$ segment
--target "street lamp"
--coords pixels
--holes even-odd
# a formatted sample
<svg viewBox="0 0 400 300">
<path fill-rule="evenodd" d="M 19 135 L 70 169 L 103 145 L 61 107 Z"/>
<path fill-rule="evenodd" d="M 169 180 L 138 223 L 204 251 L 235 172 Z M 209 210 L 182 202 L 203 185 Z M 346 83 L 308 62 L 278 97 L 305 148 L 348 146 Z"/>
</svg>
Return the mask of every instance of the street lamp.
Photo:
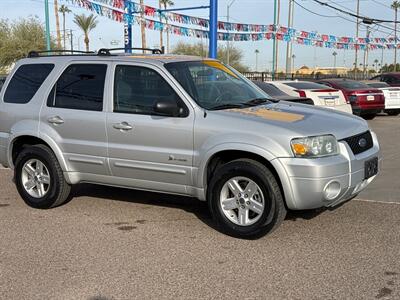
<svg viewBox="0 0 400 300">
<path fill-rule="evenodd" d="M 336 57 L 338 53 L 337 53 L 335 50 L 332 54 L 334 58 L 334 66 L 333 64 L 334 68 L 335 73 L 336 71 Z"/>
<path fill-rule="evenodd" d="M 257 48 L 255 51 L 256 66 L 256 72 L 258 72 L 258 55 L 260 52 Z"/>
<path fill-rule="evenodd" d="M 296 57 L 294 53 L 291 57 L 292 59 L 292 74 L 296 73 L 295 72 L 295 59 Z"/>
<path fill-rule="evenodd" d="M 229 30 L 227 30 L 228 37 L 227 44 L 227 65 L 231 64 L 230 63 L 230 41 Z M 227 21 L 229 24 L 230 20 L 230 8 L 234 3 L 237 0 L 232 0 L 231 2 L 227 4 Z"/>
</svg>

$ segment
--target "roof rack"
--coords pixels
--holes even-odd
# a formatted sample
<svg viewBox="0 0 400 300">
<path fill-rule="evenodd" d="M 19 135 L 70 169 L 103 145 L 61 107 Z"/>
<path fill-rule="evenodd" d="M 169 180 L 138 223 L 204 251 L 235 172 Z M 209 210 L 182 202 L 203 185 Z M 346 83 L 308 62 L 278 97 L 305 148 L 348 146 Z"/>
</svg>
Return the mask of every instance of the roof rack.
<svg viewBox="0 0 400 300">
<path fill-rule="evenodd" d="M 133 47 L 135 48 L 102 48 L 98 50 L 97 54 L 100 56 L 110 56 L 112 51 L 125 50 L 127 49 L 132 50 L 136 50 L 149 51 L 153 54 L 164 54 L 165 52 L 164 47 L 160 48 L 162 49 L 144 48 L 139 48 Z"/>
<path fill-rule="evenodd" d="M 51 55 L 45 55 L 48 56 L 55 56 L 64 55 L 61 53 L 71 53 L 66 55 L 72 55 L 76 53 L 76 54 L 81 55 L 97 55 L 96 52 L 91 51 L 87 52 L 88 51 L 69 50 L 44 50 L 42 51 L 30 51 L 27 56 L 28 58 L 43 57 L 40 55 L 45 53 Z"/>
</svg>

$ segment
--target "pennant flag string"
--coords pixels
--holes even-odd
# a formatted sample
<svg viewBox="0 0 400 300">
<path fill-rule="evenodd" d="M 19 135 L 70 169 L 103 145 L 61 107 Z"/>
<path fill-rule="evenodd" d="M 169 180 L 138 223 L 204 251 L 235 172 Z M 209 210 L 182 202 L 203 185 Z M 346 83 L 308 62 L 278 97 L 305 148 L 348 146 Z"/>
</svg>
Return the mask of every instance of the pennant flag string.
<svg viewBox="0 0 400 300">
<path fill-rule="evenodd" d="M 287 42 L 291 41 L 297 44 L 310 46 L 349 50 L 363 50 L 367 49 L 371 50 L 400 48 L 399 38 L 395 44 L 395 38 L 365 38 L 339 37 L 332 35 L 320 34 L 316 32 L 299 31 L 295 29 L 282 26 L 246 24 L 219 22 L 218 40 L 225 41 L 258 41 L 275 39 Z M 64 0 L 97 14 L 118 22 L 124 22 L 133 25 L 134 23 L 139 24 L 143 21 L 138 14 L 142 11 L 140 5 L 132 1 L 126 0 Z M 143 13 L 146 16 L 143 20 L 147 29 L 161 31 L 167 31 L 175 35 L 208 39 L 209 34 L 208 30 L 190 28 L 166 23 L 147 18 L 148 17 L 154 18 L 159 16 L 158 9 L 148 6 L 144 6 Z M 161 13 L 162 20 L 168 20 L 172 22 L 195 25 L 201 28 L 208 28 L 208 20 L 174 13 Z"/>
</svg>

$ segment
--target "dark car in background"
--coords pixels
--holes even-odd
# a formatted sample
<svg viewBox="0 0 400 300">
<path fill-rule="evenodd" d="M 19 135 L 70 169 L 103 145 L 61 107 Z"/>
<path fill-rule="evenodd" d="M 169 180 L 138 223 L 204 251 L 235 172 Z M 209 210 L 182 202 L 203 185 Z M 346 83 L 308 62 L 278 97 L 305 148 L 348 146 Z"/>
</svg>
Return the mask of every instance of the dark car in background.
<svg viewBox="0 0 400 300">
<path fill-rule="evenodd" d="M 386 83 L 391 86 L 398 87 L 400 87 L 400 72 L 393 72 L 389 73 L 385 73 L 371 78 L 371 80 L 381 81 Z"/>
<path fill-rule="evenodd" d="M 343 93 L 347 101 L 349 101 L 353 109 L 353 113 L 366 119 L 373 119 L 376 115 L 376 114 L 385 109 L 385 98 L 383 93 L 380 89 L 374 88 L 364 83 L 353 80 L 345 79 L 325 79 L 317 81 L 319 83 L 331 87 L 342 90 Z"/>
<path fill-rule="evenodd" d="M 253 81 L 256 85 L 269 95 L 275 99 L 285 101 L 300 103 L 305 104 L 314 105 L 314 104 L 313 100 L 309 98 L 297 97 L 291 96 L 285 93 L 275 86 L 267 82 L 259 81 Z"/>
</svg>

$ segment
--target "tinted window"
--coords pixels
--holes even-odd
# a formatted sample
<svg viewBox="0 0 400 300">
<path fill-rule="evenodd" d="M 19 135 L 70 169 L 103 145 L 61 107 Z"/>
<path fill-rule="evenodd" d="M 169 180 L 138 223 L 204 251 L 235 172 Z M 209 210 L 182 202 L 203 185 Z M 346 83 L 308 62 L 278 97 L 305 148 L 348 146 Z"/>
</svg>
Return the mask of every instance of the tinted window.
<svg viewBox="0 0 400 300">
<path fill-rule="evenodd" d="M 337 84 L 339 86 L 346 89 L 366 89 L 371 88 L 366 84 L 361 82 L 349 80 L 344 80 L 342 81 L 338 81 Z"/>
<path fill-rule="evenodd" d="M 4 96 L 4 102 L 10 103 L 14 103 L 23 104 L 27 103 L 31 100 L 54 67 L 54 64 L 26 64 L 28 65 L 23 65 L 18 68 L 8 85 L 7 89 Z"/>
<path fill-rule="evenodd" d="M 254 81 L 255 84 L 259 87 L 265 92 L 269 95 L 273 97 L 276 96 L 288 96 L 288 95 L 275 86 L 271 84 L 259 81 Z"/>
<path fill-rule="evenodd" d="M 384 78 L 383 76 L 383 81 L 384 81 L 390 84 L 398 84 L 400 83 L 400 79 L 394 76 L 385 76 Z"/>
<path fill-rule="evenodd" d="M 48 106 L 62 108 L 84 110 L 101 111 L 103 107 L 103 101 L 104 87 L 107 65 L 99 64 L 73 64 L 68 67 L 59 78 L 48 98 Z"/>
<path fill-rule="evenodd" d="M 320 84 L 312 82 L 284 82 L 284 84 L 299 90 L 323 89 L 327 89 L 327 86 Z"/>
<path fill-rule="evenodd" d="M 114 91 L 114 112 L 140 114 L 146 114 L 150 115 L 155 114 L 154 110 L 154 106 L 157 101 L 164 100 L 175 100 L 182 108 L 186 108 L 179 97 L 168 83 L 155 71 L 151 69 L 142 67 L 117 65 L 115 72 Z"/>
<path fill-rule="evenodd" d="M 383 88 L 390 87 L 387 83 L 383 82 L 375 82 L 373 83 L 368 83 L 367 82 L 368 86 L 375 88 Z"/>
</svg>

